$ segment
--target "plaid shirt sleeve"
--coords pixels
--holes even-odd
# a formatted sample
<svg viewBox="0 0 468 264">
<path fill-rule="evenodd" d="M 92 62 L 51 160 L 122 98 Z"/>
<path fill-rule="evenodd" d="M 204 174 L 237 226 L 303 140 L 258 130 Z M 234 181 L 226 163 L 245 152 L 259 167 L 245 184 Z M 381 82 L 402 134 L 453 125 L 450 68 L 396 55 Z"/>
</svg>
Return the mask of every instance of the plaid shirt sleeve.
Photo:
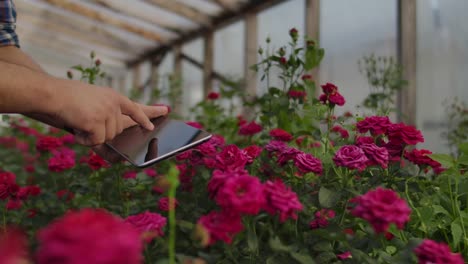
<svg viewBox="0 0 468 264">
<path fill-rule="evenodd" d="M 16 12 L 13 0 L 0 0 L 0 46 L 5 46 L 14 45 L 19 47 L 19 42 L 18 37 L 15 31 L 16 27 Z"/>
</svg>

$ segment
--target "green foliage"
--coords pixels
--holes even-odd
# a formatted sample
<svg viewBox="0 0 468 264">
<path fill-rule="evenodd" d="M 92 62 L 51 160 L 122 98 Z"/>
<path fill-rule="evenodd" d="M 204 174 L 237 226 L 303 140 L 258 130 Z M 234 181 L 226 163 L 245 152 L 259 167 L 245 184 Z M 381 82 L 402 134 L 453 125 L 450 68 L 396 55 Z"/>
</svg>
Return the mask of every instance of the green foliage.
<svg viewBox="0 0 468 264">
<path fill-rule="evenodd" d="M 387 115 L 396 110 L 395 100 L 396 100 L 396 93 L 407 85 L 407 81 L 403 79 L 401 66 L 396 61 L 393 57 L 377 56 L 373 54 L 369 56 L 364 56 L 359 62 L 359 70 L 366 78 L 370 88 L 370 92 L 363 102 L 363 106 L 378 115 Z"/>
<path fill-rule="evenodd" d="M 35 233 L 68 210 L 86 207 L 104 208 L 123 218 L 146 211 L 157 212 L 172 219 L 164 235 L 145 245 L 145 263 L 183 263 L 198 263 L 193 259 L 202 259 L 208 263 L 297 263 L 301 264 L 354 263 L 416 263 L 413 251 L 425 238 L 447 243 L 453 251 L 468 257 L 468 141 L 458 145 L 459 155 L 434 154 L 428 157 L 444 165 L 445 171 L 437 175 L 425 165 L 415 165 L 402 157 L 398 162 L 390 162 L 388 167 L 370 166 L 361 171 L 337 166 L 332 158 L 340 147 L 355 144 L 355 137 L 361 135 L 355 129 L 355 125 L 362 117 L 334 116 L 334 107 L 320 103 L 315 97 L 316 84 L 307 72 L 317 66 L 325 52 L 309 39 L 303 48 L 299 43 L 297 35 L 291 33 L 289 46 L 273 50 L 269 49 L 270 40 L 265 41 L 268 47 L 260 49 L 261 61 L 251 68 L 260 71 L 268 92 L 252 100 L 247 99 L 236 82 L 225 84 L 219 91 L 219 99 L 206 99 L 191 108 L 189 119 L 199 122 L 207 130 L 224 138 L 227 144 L 233 144 L 242 149 L 253 145 L 264 146 L 273 138 L 268 132 L 279 127 L 294 136 L 287 146 L 319 158 L 323 167 L 323 173 L 319 175 L 312 172 L 303 174 L 291 160 L 279 166 L 276 156 L 264 150 L 245 170 L 262 182 L 280 178 L 290 190 L 296 193 L 303 207 L 296 218 L 283 221 L 265 211 L 241 218 L 245 230 L 234 236 L 231 244 L 219 242 L 209 245 L 209 235 L 198 223 L 199 217 L 220 209 L 206 190 L 213 170 L 187 161 L 167 160 L 156 165 L 158 176 L 154 178 L 123 163 L 93 171 L 86 163 L 79 163 L 72 169 L 59 173 L 49 171 L 47 164 L 52 154 L 35 150 L 37 137 L 26 134 L 16 124 L 0 132 L 5 135 L 15 135 L 17 140 L 27 144 L 30 155 L 41 154 L 30 164 L 27 155 L 16 148 L 0 148 L 0 169 L 15 172 L 19 186 L 39 184 L 43 191 L 39 196 L 26 200 L 19 210 L 5 210 L 5 201 L 0 201 L 5 224 L 19 225 L 28 232 L 33 249 L 36 245 Z M 401 231 L 393 224 L 386 234 L 377 234 L 369 223 L 350 214 L 351 199 L 379 187 L 393 189 L 412 208 L 411 219 Z M 396 65 L 388 60 L 369 59 L 373 84 L 385 90 L 385 96 L 370 104 L 372 110 L 381 114 L 392 109 L 390 99 L 404 82 L 398 77 Z M 174 196 L 177 188 L 177 211 L 165 212 L 158 209 L 157 203 L 160 198 Z M 261 132 L 248 136 L 239 134 L 241 121 L 255 121 L 263 127 Z M 327 219 L 327 224 L 315 229 L 310 226 L 322 209 L 333 210 L 334 214 Z M 63 132 L 51 132 L 33 122 L 11 119 L 12 123 L 35 127 L 42 134 L 62 136 Z M 182 164 L 195 169 L 188 185 L 182 174 L 177 175 L 174 164 Z M 283 87 L 271 87 L 269 81 L 274 68 L 283 82 Z M 78 160 L 89 157 L 89 149 L 73 145 Z M 75 194 L 73 199 L 58 198 L 56 192 L 65 188 Z M 349 137 L 340 136 L 331 129 L 337 125 L 348 131 Z M 134 170 L 137 174 L 134 179 L 123 179 L 123 173 Z M 245 105 L 244 117 L 239 117 L 238 104 Z M 27 218 L 30 209 L 38 209 L 35 218 Z M 36 168 L 33 173 L 26 171 L 23 165 L 32 165 Z M 303 96 L 291 96 L 291 91 L 304 92 Z M 386 136 L 377 136 L 375 141 L 387 141 Z M 351 253 L 350 258 L 341 259 L 340 254 Z M 153 191 L 153 186 L 162 189 L 162 193 Z M 80 68 L 85 73 L 94 71 Z"/>
<path fill-rule="evenodd" d="M 446 139 L 449 146 L 453 154 L 457 156 L 458 152 L 457 146 L 462 143 L 468 141 L 468 107 L 466 103 L 455 97 L 453 100 L 445 102 L 446 112 L 448 119 L 447 131 L 442 134 Z"/>
</svg>

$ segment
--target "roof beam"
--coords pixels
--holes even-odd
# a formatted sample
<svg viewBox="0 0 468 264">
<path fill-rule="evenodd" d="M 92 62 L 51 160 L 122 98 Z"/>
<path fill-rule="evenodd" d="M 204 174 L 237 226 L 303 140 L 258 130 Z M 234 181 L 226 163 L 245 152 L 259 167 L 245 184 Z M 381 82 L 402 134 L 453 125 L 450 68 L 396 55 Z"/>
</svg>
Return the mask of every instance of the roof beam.
<svg viewBox="0 0 468 264">
<path fill-rule="evenodd" d="M 20 18 L 22 24 L 26 24 L 32 26 L 34 26 L 65 35 L 72 38 L 77 38 L 91 44 L 97 45 L 106 49 L 129 53 L 132 57 L 137 55 L 136 49 L 131 47 L 127 44 L 122 45 L 119 41 L 117 43 L 110 38 L 105 38 L 98 34 L 90 34 L 80 28 L 80 25 L 75 25 L 69 24 L 65 21 L 62 23 L 53 22 L 50 18 L 44 19 L 23 12 Z"/>
<path fill-rule="evenodd" d="M 166 22 L 161 19 L 154 17 L 151 19 L 145 16 L 142 16 L 137 13 L 133 12 L 128 9 L 126 9 L 121 6 L 117 5 L 111 0 L 94 0 L 92 1 L 99 5 L 109 9 L 117 13 L 130 16 L 133 18 L 138 19 L 151 24 L 154 24 L 162 29 L 171 33 L 180 34 L 181 30 L 177 28 L 177 26 Z"/>
<path fill-rule="evenodd" d="M 180 57 L 188 62 L 202 70 L 203 70 L 204 66 L 203 63 L 202 63 L 191 57 L 181 52 Z M 214 70 L 212 70 L 210 75 L 212 79 L 213 78 L 217 79 L 220 81 L 224 83 L 230 83 L 233 81 L 231 81 L 223 75 L 222 74 L 217 72 Z"/>
<path fill-rule="evenodd" d="M 238 4 L 232 1 L 226 0 L 210 0 L 208 1 L 216 4 L 226 10 L 231 11 L 236 11 L 238 8 Z"/>
<path fill-rule="evenodd" d="M 88 53 L 94 50 L 97 54 L 111 58 L 121 61 L 124 61 L 132 55 L 122 51 L 117 50 L 113 50 L 106 48 L 100 47 L 79 39 L 58 34 L 55 32 L 39 27 L 35 25 L 22 24 L 18 24 L 17 27 L 19 33 L 22 38 L 26 37 L 42 39 L 51 43 L 61 43 L 61 45 L 69 49 L 78 49 L 82 50 L 86 49 Z"/>
<path fill-rule="evenodd" d="M 73 18 L 68 15 L 57 12 L 48 8 L 38 6 L 36 2 L 15 1 L 15 4 L 18 9 L 19 14 L 17 23 L 22 24 L 24 17 L 33 17 L 37 19 L 43 18 L 53 24 L 59 25 L 70 29 L 70 30 L 83 32 L 91 37 L 105 41 L 111 45 L 118 47 L 124 50 L 134 50 L 140 48 L 141 45 L 129 44 L 128 40 L 125 40 L 111 32 L 94 24 L 93 22 L 86 19 L 79 19 Z M 90 34 L 91 31 L 95 34 Z"/>
<path fill-rule="evenodd" d="M 61 8 L 69 11 L 92 19 L 97 21 L 117 27 L 141 36 L 148 39 L 162 43 L 166 42 L 166 39 L 162 38 L 159 34 L 142 28 L 113 17 L 93 9 L 77 3 L 73 2 L 69 0 L 42 0 L 50 4 Z"/>
<path fill-rule="evenodd" d="M 166 0 L 144 0 L 149 3 L 156 5 L 170 12 L 177 14 L 197 23 L 207 27 L 211 26 L 211 17 L 190 6 L 184 4 L 173 0 L 170 1 Z"/>
<path fill-rule="evenodd" d="M 211 31 L 219 29 L 226 26 L 234 23 L 244 18 L 246 13 L 257 13 L 270 7 L 282 3 L 288 0 L 252 0 L 246 4 L 242 6 L 235 12 L 229 12 L 213 18 L 212 23 L 210 28 L 199 28 L 188 32 L 181 37 L 175 40 L 148 51 L 144 53 L 139 57 L 126 63 L 131 67 L 131 66 L 139 63 L 157 55 L 162 52 L 165 52 L 169 47 L 179 45 L 195 39 L 206 34 Z"/>
</svg>

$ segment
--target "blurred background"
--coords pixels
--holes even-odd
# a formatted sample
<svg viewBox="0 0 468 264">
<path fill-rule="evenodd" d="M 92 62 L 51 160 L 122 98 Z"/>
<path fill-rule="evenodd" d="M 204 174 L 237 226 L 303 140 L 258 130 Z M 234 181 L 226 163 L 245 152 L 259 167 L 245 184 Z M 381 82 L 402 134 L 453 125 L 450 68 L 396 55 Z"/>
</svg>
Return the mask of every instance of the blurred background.
<svg viewBox="0 0 468 264">
<path fill-rule="evenodd" d="M 266 47 L 265 39 L 271 39 L 270 48 L 277 48 L 288 44 L 290 28 L 296 28 L 301 35 L 308 34 L 325 50 L 325 56 L 319 70 L 313 72 L 315 80 L 321 84 L 331 82 L 337 85 L 348 103 L 339 111 L 361 112 L 358 106 L 369 93 L 370 86 L 365 75 L 359 71 L 358 61 L 369 55 L 392 57 L 402 65 L 404 77 L 410 82 L 399 95 L 398 107 L 407 120 L 423 132 L 426 142 L 421 146 L 436 152 L 448 152 L 447 142 L 441 136 L 449 127 L 448 108 L 453 101 L 468 102 L 468 24 L 465 20 L 468 0 L 291 0 L 280 1 L 230 0 L 151 0 L 147 1 L 105 0 L 14 0 L 18 10 L 18 30 L 21 47 L 42 65 L 50 74 L 65 78 L 67 70 L 73 65 L 90 63 L 89 52 L 95 51 L 107 75 L 102 83 L 128 93 L 137 88 L 149 93 L 156 87 L 163 91 L 170 88 L 165 77 L 179 75 L 181 82 L 181 96 L 180 113 L 187 113 L 192 105 L 203 99 L 208 91 L 218 91 L 220 84 L 219 77 L 246 81 L 259 96 L 266 91 L 266 85 L 258 79 L 261 74 L 250 76 L 245 67 L 256 62 L 258 46 Z M 272 85 L 280 81 L 273 79 Z"/>
</svg>

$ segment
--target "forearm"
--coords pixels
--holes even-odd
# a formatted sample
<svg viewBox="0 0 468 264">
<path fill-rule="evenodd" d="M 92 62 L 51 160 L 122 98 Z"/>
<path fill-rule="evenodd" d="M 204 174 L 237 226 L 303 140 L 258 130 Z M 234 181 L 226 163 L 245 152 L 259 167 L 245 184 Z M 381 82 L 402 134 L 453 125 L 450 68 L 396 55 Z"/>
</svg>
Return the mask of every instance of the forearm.
<svg viewBox="0 0 468 264">
<path fill-rule="evenodd" d="M 0 60 L 0 113 L 18 113 L 22 114 L 29 113 L 53 113 L 55 92 L 52 83 L 54 82 L 54 78 L 43 73 L 35 71 L 23 66 L 6 62 Z"/>
<path fill-rule="evenodd" d="M 15 46 L 7 46 L 3 47 L 0 47 L 0 61 L 1 61 L 22 66 L 34 71 L 42 73 L 47 74 L 31 57 Z"/>
</svg>

